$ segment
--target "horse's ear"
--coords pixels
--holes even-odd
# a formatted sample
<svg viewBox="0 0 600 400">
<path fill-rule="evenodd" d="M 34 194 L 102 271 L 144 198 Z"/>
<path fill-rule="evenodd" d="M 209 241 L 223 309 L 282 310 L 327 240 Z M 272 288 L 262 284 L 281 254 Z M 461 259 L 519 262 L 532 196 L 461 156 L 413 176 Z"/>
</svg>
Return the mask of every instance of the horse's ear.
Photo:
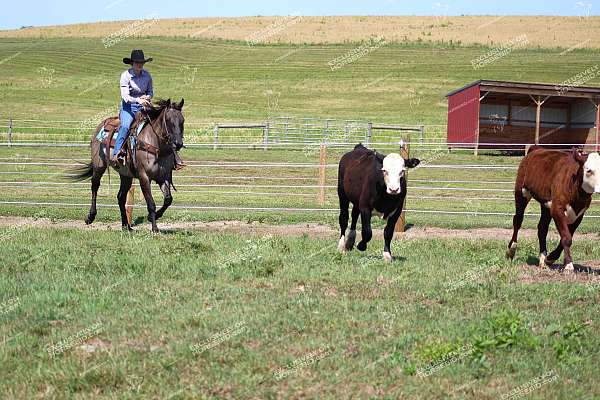
<svg viewBox="0 0 600 400">
<path fill-rule="evenodd" d="M 184 99 L 182 98 L 180 102 L 177 106 L 176 108 L 180 110 L 182 110 L 184 103 Z"/>
</svg>

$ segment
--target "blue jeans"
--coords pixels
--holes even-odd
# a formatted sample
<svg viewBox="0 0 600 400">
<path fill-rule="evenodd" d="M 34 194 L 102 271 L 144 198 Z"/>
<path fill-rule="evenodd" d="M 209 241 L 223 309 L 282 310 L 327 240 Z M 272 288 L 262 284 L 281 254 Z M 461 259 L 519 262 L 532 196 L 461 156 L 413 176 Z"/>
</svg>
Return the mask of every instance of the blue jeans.
<svg viewBox="0 0 600 400">
<path fill-rule="evenodd" d="M 119 114 L 120 124 L 119 132 L 115 141 L 115 147 L 113 152 L 113 156 L 119 152 L 123 145 L 128 131 L 134 119 L 135 115 L 138 111 L 142 109 L 141 105 L 136 103 L 132 104 L 122 101 Z"/>
</svg>

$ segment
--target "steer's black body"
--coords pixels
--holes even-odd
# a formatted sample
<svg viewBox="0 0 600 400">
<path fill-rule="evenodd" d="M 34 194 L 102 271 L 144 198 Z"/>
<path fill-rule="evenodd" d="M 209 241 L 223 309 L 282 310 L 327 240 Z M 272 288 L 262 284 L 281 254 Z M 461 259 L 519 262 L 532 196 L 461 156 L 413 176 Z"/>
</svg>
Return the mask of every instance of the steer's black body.
<svg viewBox="0 0 600 400">
<path fill-rule="evenodd" d="M 371 219 L 373 212 L 379 213 L 387 222 L 384 232 L 384 256 L 388 262 L 391 258 L 390 245 L 396 223 L 401 213 L 406 193 L 406 179 L 402 175 L 400 183 L 400 193 L 392 195 L 387 193 L 386 186 L 382 169 L 385 156 L 369 149 L 359 144 L 353 150 L 342 157 L 339 164 L 338 183 L 338 193 L 340 205 L 339 223 L 340 227 L 340 238 L 339 251 L 345 251 L 353 249 L 356 236 L 355 232 L 358 218 L 360 214 L 362 224 L 361 239 L 357 246 L 358 250 L 365 251 L 368 243 L 372 238 Z M 349 218 L 349 203 L 353 203 L 351 228 L 347 238 L 345 236 Z M 410 168 L 418 165 L 419 159 L 405 160 L 406 166 Z"/>
</svg>

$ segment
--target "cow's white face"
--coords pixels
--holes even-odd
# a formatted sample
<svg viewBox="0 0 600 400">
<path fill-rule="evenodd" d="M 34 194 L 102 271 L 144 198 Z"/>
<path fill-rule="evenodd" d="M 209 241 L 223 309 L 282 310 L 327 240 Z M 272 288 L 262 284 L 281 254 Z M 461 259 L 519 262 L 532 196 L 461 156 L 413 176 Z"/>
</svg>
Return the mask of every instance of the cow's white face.
<svg viewBox="0 0 600 400">
<path fill-rule="evenodd" d="M 588 158 L 584 165 L 583 180 L 582 188 L 588 193 L 600 193 L 600 153 L 590 153 Z"/>
<path fill-rule="evenodd" d="M 382 169 L 385 183 L 387 189 L 387 193 L 394 195 L 400 194 L 401 190 L 401 186 L 400 184 L 401 180 L 404 176 L 406 169 L 405 165 L 405 161 L 399 154 L 393 153 L 386 156 L 383 161 L 383 165 Z"/>
</svg>

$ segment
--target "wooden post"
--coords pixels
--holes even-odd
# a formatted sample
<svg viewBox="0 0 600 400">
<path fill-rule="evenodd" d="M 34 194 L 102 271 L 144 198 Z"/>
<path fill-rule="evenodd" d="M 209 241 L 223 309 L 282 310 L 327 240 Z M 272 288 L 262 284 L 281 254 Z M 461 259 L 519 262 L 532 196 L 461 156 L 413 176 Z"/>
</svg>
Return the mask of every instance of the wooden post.
<svg viewBox="0 0 600 400">
<path fill-rule="evenodd" d="M 537 106 L 536 111 L 536 116 L 535 137 L 535 145 L 539 145 L 539 139 L 541 120 L 541 108 L 542 102 L 540 96 L 537 96 L 536 103 Z"/>
<path fill-rule="evenodd" d="M 133 183 L 130 189 L 127 194 L 126 203 L 126 213 L 128 222 L 131 226 L 132 222 L 132 215 L 134 203 L 134 196 L 135 186 Z"/>
<path fill-rule="evenodd" d="M 367 129 L 366 147 L 369 147 L 371 142 L 373 125 L 372 122 L 368 122 Z"/>
<path fill-rule="evenodd" d="M 213 150 L 216 150 L 218 145 L 218 143 L 219 137 L 218 139 L 219 132 L 219 128 L 218 124 L 215 124 L 213 132 L 214 133 L 213 136 L 214 136 L 213 141 Z"/>
<path fill-rule="evenodd" d="M 269 131 L 269 127 L 268 122 L 263 128 L 263 150 L 267 150 L 268 149 Z"/>
<path fill-rule="evenodd" d="M 11 147 L 12 145 L 12 133 L 13 123 L 12 118 L 9 119 L 8 132 L 8 147 Z"/>
<path fill-rule="evenodd" d="M 318 184 L 319 188 L 318 195 L 318 202 L 322 207 L 325 203 L 325 194 L 326 172 L 326 145 L 322 143 L 320 144 L 319 165 L 319 169 Z"/>
<path fill-rule="evenodd" d="M 419 138 L 420 144 L 423 144 L 424 140 L 425 131 L 425 127 L 424 125 L 420 125 L 420 136 Z"/>
<path fill-rule="evenodd" d="M 404 232 L 406 224 L 405 210 L 406 202 L 406 196 L 404 202 L 402 206 L 402 211 L 400 216 L 396 224 L 394 231 L 397 232 Z M 401 141 L 400 150 L 400 154 L 404 159 L 408 159 L 410 152 L 409 143 L 407 139 L 403 137 Z M 406 181 L 408 181 L 408 170 L 405 174 Z"/>
</svg>

